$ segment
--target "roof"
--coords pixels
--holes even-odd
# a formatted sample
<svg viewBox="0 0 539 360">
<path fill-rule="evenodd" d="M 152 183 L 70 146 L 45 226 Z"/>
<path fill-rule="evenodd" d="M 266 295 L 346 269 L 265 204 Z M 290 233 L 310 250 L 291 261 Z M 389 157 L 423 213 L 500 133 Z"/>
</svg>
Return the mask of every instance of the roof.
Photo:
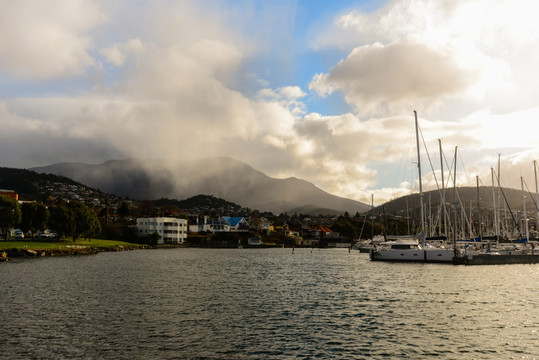
<svg viewBox="0 0 539 360">
<path fill-rule="evenodd" d="M 234 227 L 238 225 L 244 218 L 242 217 L 233 217 L 223 216 L 222 218 L 230 225 Z"/>
</svg>

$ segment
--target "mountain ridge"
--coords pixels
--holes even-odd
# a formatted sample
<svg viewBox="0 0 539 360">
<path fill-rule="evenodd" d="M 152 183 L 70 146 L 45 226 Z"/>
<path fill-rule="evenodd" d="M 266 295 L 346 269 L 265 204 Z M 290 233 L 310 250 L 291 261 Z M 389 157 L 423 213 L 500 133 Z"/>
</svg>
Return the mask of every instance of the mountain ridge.
<svg viewBox="0 0 539 360">
<path fill-rule="evenodd" d="M 149 159 L 131 158 L 123 160 L 109 160 L 101 164 L 89 164 L 74 162 L 65 162 L 32 168 L 30 169 L 39 173 L 49 173 L 65 176 L 106 192 L 135 199 L 186 198 L 200 194 L 210 194 L 253 209 L 278 213 L 300 208 L 315 209 L 331 214 L 348 212 L 353 213 L 366 211 L 370 208 L 367 204 L 329 194 L 308 181 L 294 177 L 283 179 L 273 178 L 245 163 L 229 157 L 217 157 L 181 162 L 173 162 L 161 159 Z"/>
</svg>

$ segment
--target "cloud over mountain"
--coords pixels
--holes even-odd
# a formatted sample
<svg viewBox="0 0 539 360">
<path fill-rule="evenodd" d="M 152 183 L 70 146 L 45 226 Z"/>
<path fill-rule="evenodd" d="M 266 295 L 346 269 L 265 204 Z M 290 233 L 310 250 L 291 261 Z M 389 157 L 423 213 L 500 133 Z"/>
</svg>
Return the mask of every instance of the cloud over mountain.
<svg viewBox="0 0 539 360">
<path fill-rule="evenodd" d="M 322 6 L 316 2 L 188 1 L 140 2 L 92 0 L 54 1 L 1 1 L 0 32 L 9 36 L 0 37 L 0 152 L 4 154 L 2 166 L 25 167 L 64 161 L 99 163 L 112 158 L 147 157 L 169 157 L 177 160 L 223 156 L 237 158 L 276 178 L 298 177 L 306 179 L 328 192 L 368 202 L 374 192 L 379 202 L 412 190 L 415 180 L 410 175 L 413 162 L 413 110 L 418 110 L 425 140 L 432 143 L 443 137 L 445 146 L 459 146 L 471 169 L 486 175 L 499 152 L 519 161 L 513 168 L 528 168 L 538 152 L 532 135 L 539 112 L 536 97 L 539 87 L 539 33 L 535 17 L 537 5 L 529 1 L 473 1 L 400 0 L 383 3 L 357 2 L 351 7 L 338 3 Z"/>
<path fill-rule="evenodd" d="M 183 199 L 202 194 L 212 195 L 261 211 L 271 211 L 277 214 L 299 207 L 306 207 L 317 209 L 323 213 L 363 212 L 370 207 L 366 204 L 332 195 L 321 190 L 310 183 L 296 178 L 280 179 L 271 178 L 246 164 L 230 158 L 222 157 L 218 158 L 209 158 L 172 164 L 166 161 L 156 159 L 152 160 L 134 159 L 119 161 L 111 161 L 98 165 L 92 165 L 80 163 L 61 163 L 31 169 L 37 172 L 48 173 L 65 176 L 100 190 L 120 196 L 127 196 L 134 199 L 149 199 L 168 198 Z"/>
</svg>

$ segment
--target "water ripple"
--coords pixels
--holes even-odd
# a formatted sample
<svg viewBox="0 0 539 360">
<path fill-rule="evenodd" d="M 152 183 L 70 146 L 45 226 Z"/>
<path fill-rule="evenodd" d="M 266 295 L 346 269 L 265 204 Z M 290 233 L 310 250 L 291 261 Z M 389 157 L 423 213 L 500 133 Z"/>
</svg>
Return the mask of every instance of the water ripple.
<svg viewBox="0 0 539 360">
<path fill-rule="evenodd" d="M 539 268 L 535 265 L 464 267 L 430 264 L 397 264 L 373 263 L 363 254 L 344 250 L 276 249 L 211 249 L 169 249 L 102 254 L 84 257 L 52 258 L 1 264 L 0 272 L 2 335 L 2 358 L 11 359 L 241 359 L 415 359 L 419 358 L 462 359 L 539 358 L 539 306 L 535 301 L 539 288 Z"/>
</svg>

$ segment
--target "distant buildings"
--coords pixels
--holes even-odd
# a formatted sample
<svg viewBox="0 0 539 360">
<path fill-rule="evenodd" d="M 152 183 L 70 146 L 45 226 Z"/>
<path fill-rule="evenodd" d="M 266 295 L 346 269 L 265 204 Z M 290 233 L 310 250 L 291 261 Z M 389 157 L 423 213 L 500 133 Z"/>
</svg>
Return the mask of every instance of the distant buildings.
<svg viewBox="0 0 539 360">
<path fill-rule="evenodd" d="M 10 190 L 0 189 L 0 196 L 5 196 L 9 198 L 14 200 L 18 200 L 18 195 L 14 190 Z"/>
<path fill-rule="evenodd" d="M 137 218 L 137 232 L 139 237 L 146 236 L 156 233 L 160 236 L 158 243 L 161 244 L 182 244 L 186 242 L 187 238 L 187 220 L 169 217 L 156 217 L 152 218 Z"/>
</svg>

